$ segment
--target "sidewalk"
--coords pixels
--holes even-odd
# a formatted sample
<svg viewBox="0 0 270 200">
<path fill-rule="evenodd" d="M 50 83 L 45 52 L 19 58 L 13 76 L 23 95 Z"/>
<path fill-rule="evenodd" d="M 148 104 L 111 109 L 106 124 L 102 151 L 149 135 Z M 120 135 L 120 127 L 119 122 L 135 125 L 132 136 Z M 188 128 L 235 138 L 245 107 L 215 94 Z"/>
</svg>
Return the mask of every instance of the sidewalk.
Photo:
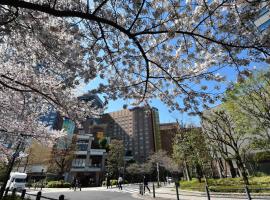
<svg viewBox="0 0 270 200">
<path fill-rule="evenodd" d="M 101 186 L 97 187 L 83 187 L 82 186 L 81 191 L 111 191 L 113 189 L 117 189 L 116 191 L 118 191 L 118 188 L 117 186 L 113 186 L 112 188 L 107 189 L 107 187 L 105 186 Z M 46 193 L 61 192 L 74 192 L 74 189 L 66 188 L 42 188 L 42 193 Z M 35 189 L 36 188 L 30 187 L 32 188 L 26 188 L 27 193 L 35 194 L 36 193 L 39 191 L 40 191 L 40 187 Z M 126 189 L 126 187 L 131 186 L 133 186 L 137 188 L 137 185 L 131 184 L 123 184 L 123 189 Z M 80 191 L 79 187 L 78 189 L 77 187 L 76 191 Z"/>
<path fill-rule="evenodd" d="M 177 200 L 176 191 L 172 183 L 170 186 L 166 186 L 158 188 L 155 189 L 155 195 L 157 200 Z M 210 193 L 211 197 L 211 200 L 228 200 L 232 199 L 237 200 L 248 199 L 246 195 L 245 194 L 237 193 L 220 193 L 212 192 Z M 179 199 L 182 200 L 206 200 L 207 198 L 206 193 L 204 192 L 200 192 L 183 190 L 179 190 Z M 263 200 L 270 199 L 270 193 L 268 194 L 251 194 L 252 200 Z M 153 192 L 151 189 L 151 193 L 147 192 L 144 196 L 138 195 L 139 198 L 147 199 L 154 199 L 153 196 Z"/>
<path fill-rule="evenodd" d="M 61 192 L 74 192 L 74 189 L 66 188 L 42 188 L 42 193 L 46 193 Z M 81 188 L 81 191 L 94 191 L 92 190 L 96 191 L 98 190 L 102 191 L 106 189 L 105 187 L 87 187 L 85 188 Z M 41 190 L 39 189 L 41 188 L 35 188 L 37 189 L 31 188 L 26 188 L 27 193 L 35 194 L 36 193 Z M 77 187 L 76 191 L 80 191 L 79 187 L 78 189 Z"/>
</svg>

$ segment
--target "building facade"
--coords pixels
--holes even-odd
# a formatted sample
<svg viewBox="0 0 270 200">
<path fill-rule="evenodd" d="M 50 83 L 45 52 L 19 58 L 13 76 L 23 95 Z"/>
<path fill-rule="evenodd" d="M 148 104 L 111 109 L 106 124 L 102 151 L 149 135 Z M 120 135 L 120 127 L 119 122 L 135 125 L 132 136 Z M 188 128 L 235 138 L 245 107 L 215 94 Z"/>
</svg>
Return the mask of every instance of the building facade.
<svg viewBox="0 0 270 200">
<path fill-rule="evenodd" d="M 259 10 L 259 14 L 257 18 L 254 22 L 254 24 L 258 27 L 259 31 L 263 32 L 267 30 L 270 26 L 270 6 L 269 2 L 263 2 L 262 5 L 261 9 Z"/>
<path fill-rule="evenodd" d="M 161 149 L 167 152 L 169 156 L 171 156 L 173 152 L 173 142 L 178 130 L 179 130 L 179 126 L 178 123 L 162 123 L 164 124 L 160 124 L 160 128 L 161 144 Z"/>
<path fill-rule="evenodd" d="M 95 140 L 95 137 L 91 134 L 85 134 L 84 131 L 80 131 L 78 135 L 76 136 L 77 138 L 76 145 L 75 158 L 73 159 L 71 168 L 67 178 L 70 182 L 71 181 L 75 178 L 77 178 L 83 186 L 98 186 L 100 185 L 104 175 L 103 173 L 105 168 L 106 149 L 103 149 L 99 147 L 93 147 L 92 145 Z"/>
<path fill-rule="evenodd" d="M 154 108 L 138 107 L 130 109 L 125 109 L 118 111 L 104 114 L 102 120 L 108 124 L 106 128 L 106 135 L 112 139 L 118 139 L 123 140 L 124 145 L 126 152 L 126 156 L 132 156 L 136 161 L 141 162 L 145 161 L 148 157 L 150 155 L 157 150 L 161 149 L 161 143 L 159 125 L 159 120 L 158 109 Z"/>
<path fill-rule="evenodd" d="M 54 130 L 60 130 L 62 129 L 63 119 L 60 115 L 59 112 L 52 110 L 51 110 L 48 114 L 41 117 L 40 116 L 40 120 L 45 126 L 49 127 Z"/>
<path fill-rule="evenodd" d="M 105 163 L 106 149 L 101 149 L 98 143 L 97 134 L 101 137 L 100 131 L 104 133 L 103 125 L 99 124 L 99 118 L 88 117 L 85 121 L 82 122 L 83 129 L 79 130 L 71 119 L 64 117 L 60 116 L 60 113 L 52 109 L 47 115 L 42 116 L 39 120 L 47 126 L 55 130 L 59 130 L 64 129 L 67 133 L 67 137 L 72 138 L 75 134 L 77 139 L 76 144 L 76 149 L 74 157 L 75 157 L 70 167 L 70 171 L 65 172 L 65 180 L 72 182 L 73 178 L 78 178 L 81 182 L 83 186 L 96 186 L 100 185 L 101 177 L 102 179 Z M 38 180 L 42 177 L 49 173 L 48 170 L 48 163 L 44 163 L 41 159 L 33 163 L 23 164 L 27 161 L 20 163 L 19 171 L 28 173 L 34 180 Z M 93 106 L 98 108 L 102 108 L 103 104 L 99 97 L 90 93 L 87 93 L 77 98 L 81 101 L 85 101 L 87 102 L 91 101 Z"/>
</svg>

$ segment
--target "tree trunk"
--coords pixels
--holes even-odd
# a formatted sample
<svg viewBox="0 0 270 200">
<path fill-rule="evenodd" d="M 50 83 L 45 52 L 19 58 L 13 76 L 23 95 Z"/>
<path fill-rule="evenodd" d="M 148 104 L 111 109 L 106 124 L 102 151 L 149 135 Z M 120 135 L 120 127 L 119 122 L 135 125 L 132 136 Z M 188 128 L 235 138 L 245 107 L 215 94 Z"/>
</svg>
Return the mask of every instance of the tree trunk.
<svg viewBox="0 0 270 200">
<path fill-rule="evenodd" d="M 226 162 L 228 165 L 230 172 L 230 173 L 233 179 L 234 178 L 236 177 L 236 172 L 232 162 L 232 160 L 227 159 Z"/>
<path fill-rule="evenodd" d="M 192 180 L 191 179 L 191 178 L 188 166 L 186 161 L 184 159 L 184 169 L 187 182 L 188 181 Z"/>
<path fill-rule="evenodd" d="M 224 165 L 223 167 L 221 162 L 223 162 L 218 158 L 216 161 L 218 170 L 219 178 L 224 178 L 224 174 L 222 173 L 224 170 Z"/>
<path fill-rule="evenodd" d="M 236 156 L 237 162 L 237 164 L 242 175 L 243 180 L 245 184 L 245 185 L 249 185 L 248 174 L 245 167 L 241 157 L 242 156 L 238 155 Z"/>
<path fill-rule="evenodd" d="M 200 183 L 201 183 L 202 180 L 201 180 L 203 176 L 202 174 L 202 170 L 200 165 L 197 163 L 196 165 L 196 169 L 197 177 Z"/>
</svg>

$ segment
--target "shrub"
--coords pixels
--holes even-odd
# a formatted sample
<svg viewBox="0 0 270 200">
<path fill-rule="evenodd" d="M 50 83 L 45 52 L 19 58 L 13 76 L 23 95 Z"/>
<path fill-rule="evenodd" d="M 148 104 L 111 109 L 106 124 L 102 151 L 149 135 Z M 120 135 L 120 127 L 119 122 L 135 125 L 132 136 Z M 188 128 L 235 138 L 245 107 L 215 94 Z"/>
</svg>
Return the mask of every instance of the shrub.
<svg viewBox="0 0 270 200">
<path fill-rule="evenodd" d="M 263 172 L 257 172 L 253 175 L 256 177 L 260 177 L 267 176 L 267 174 Z"/>
<path fill-rule="evenodd" d="M 243 193 L 244 191 L 244 183 L 242 179 L 243 178 L 237 177 L 239 178 L 233 178 L 213 179 L 208 179 L 208 185 L 210 190 L 214 192 L 238 192 Z M 250 181 L 249 189 L 253 192 L 267 192 L 267 190 L 260 190 L 260 188 L 269 188 L 270 186 L 270 176 L 264 176 L 262 177 L 249 177 L 249 183 Z M 189 190 L 204 191 L 205 191 L 205 182 L 203 179 L 201 183 L 196 179 L 192 179 L 191 181 L 180 181 L 180 188 Z"/>
<path fill-rule="evenodd" d="M 111 181 L 111 185 L 117 185 L 117 180 L 116 179 L 112 179 Z"/>
<path fill-rule="evenodd" d="M 114 185 L 118 185 L 117 184 L 118 181 L 115 179 L 111 179 L 113 180 L 110 180 L 112 186 Z M 107 185 L 106 181 L 103 181 L 102 184 L 102 186 L 106 186 Z M 128 184 L 128 181 L 126 180 L 124 180 L 124 184 Z"/>
<path fill-rule="evenodd" d="M 47 183 L 47 187 L 50 188 L 67 188 L 71 187 L 71 184 L 69 182 L 59 181 L 50 181 Z"/>
<path fill-rule="evenodd" d="M 252 177 L 250 178 L 251 184 L 256 183 L 262 185 L 270 185 L 270 176 L 265 176 L 261 177 Z"/>
</svg>

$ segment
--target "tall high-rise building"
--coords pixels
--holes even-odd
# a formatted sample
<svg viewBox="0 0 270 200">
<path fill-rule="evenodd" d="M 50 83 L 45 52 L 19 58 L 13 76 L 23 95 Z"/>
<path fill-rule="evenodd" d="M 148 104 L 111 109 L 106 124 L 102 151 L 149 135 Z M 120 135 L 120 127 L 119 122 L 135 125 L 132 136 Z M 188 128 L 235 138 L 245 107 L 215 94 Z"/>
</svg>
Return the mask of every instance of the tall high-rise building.
<svg viewBox="0 0 270 200">
<path fill-rule="evenodd" d="M 173 152 L 173 142 L 176 135 L 180 128 L 178 123 L 174 122 L 175 123 L 164 123 L 160 124 L 160 128 L 161 144 L 161 149 L 165 151 L 171 156 Z"/>
<path fill-rule="evenodd" d="M 94 103 L 92 104 L 98 108 L 103 108 L 104 106 L 104 105 L 102 101 L 98 96 L 99 95 L 93 94 L 90 92 L 84 94 L 83 95 L 78 97 L 79 100 L 88 102 L 91 101 Z"/>
<path fill-rule="evenodd" d="M 45 125 L 51 128 L 52 129 L 57 130 L 61 130 L 62 128 L 63 119 L 60 115 L 59 112 L 56 111 L 52 109 L 49 113 L 43 116 L 41 116 L 39 120 Z"/>
<path fill-rule="evenodd" d="M 108 124 L 106 128 L 106 135 L 112 139 L 119 139 L 123 140 L 126 152 L 126 156 L 132 156 L 137 161 L 142 162 L 146 160 L 149 155 L 158 150 L 161 149 L 160 133 L 159 128 L 159 120 L 158 109 L 154 108 L 140 107 L 136 107 L 131 109 L 124 109 L 119 111 L 108 113 L 103 116 L 102 120 Z"/>
<path fill-rule="evenodd" d="M 267 29 L 270 28 L 270 6 L 269 2 L 263 2 L 262 5 L 261 9 L 259 11 L 259 15 L 255 21 L 254 22 L 254 23 L 258 28 L 261 32 L 263 32 Z"/>
</svg>

